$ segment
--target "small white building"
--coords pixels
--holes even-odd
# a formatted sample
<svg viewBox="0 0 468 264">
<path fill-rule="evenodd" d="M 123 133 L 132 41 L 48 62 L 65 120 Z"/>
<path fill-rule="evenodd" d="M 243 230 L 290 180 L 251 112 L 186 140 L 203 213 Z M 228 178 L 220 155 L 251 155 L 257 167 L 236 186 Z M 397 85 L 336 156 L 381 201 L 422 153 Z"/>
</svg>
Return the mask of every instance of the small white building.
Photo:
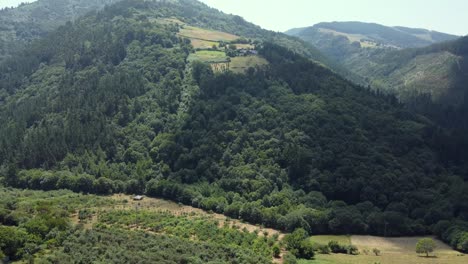
<svg viewBox="0 0 468 264">
<path fill-rule="evenodd" d="M 144 197 L 140 195 L 136 195 L 138 196 L 134 196 L 133 199 L 135 201 L 139 201 L 143 200 Z"/>
</svg>

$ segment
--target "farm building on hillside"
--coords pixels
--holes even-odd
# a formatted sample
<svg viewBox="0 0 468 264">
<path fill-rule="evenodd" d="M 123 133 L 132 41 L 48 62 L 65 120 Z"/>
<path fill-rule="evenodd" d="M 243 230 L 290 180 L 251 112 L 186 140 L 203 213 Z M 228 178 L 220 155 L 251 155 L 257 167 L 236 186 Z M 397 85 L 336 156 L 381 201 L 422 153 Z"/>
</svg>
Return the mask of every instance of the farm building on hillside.
<svg viewBox="0 0 468 264">
<path fill-rule="evenodd" d="M 240 49 L 239 51 L 238 49 L 239 56 L 245 56 L 254 55 L 258 55 L 258 51 L 250 49 Z"/>
</svg>

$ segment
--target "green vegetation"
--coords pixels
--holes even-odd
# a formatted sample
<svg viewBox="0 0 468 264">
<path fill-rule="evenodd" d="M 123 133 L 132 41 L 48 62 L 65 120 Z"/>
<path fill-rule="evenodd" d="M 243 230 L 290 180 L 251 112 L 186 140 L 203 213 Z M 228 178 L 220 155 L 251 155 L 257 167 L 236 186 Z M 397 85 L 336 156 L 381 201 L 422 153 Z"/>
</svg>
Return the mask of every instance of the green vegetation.
<svg viewBox="0 0 468 264">
<path fill-rule="evenodd" d="M 421 254 L 426 254 L 426 257 L 430 256 L 429 255 L 429 253 L 431 253 L 435 250 L 436 246 L 435 242 L 431 239 L 429 238 L 425 238 L 420 240 L 419 240 L 417 244 L 416 245 L 416 253 Z"/>
<path fill-rule="evenodd" d="M 204 50 L 200 51 L 197 51 L 189 56 L 188 61 L 193 61 L 197 60 L 208 63 L 217 63 L 228 62 L 228 57 L 227 57 L 225 52 L 221 51 L 215 51 Z"/>
<path fill-rule="evenodd" d="M 65 262 L 70 263 L 92 263 L 96 262 L 111 263 L 207 263 L 211 261 L 218 263 L 270 263 L 272 256 L 271 245 L 278 245 L 274 239 L 235 229 L 227 226 L 221 227 L 212 219 L 195 217 L 195 215 L 175 216 L 169 213 L 160 213 L 144 211 L 120 211 L 111 209 L 115 206 L 115 200 L 89 195 L 81 195 L 66 191 L 23 191 L 12 189 L 0 188 L 1 197 L 0 206 L 0 251 L 11 260 L 21 259 L 43 263 Z M 80 217 L 84 211 L 91 215 L 99 212 L 99 219 L 94 228 L 83 228 L 87 217 L 83 217 L 78 225 L 74 225 L 69 216 L 78 213 Z M 135 218 L 138 229 L 130 228 L 130 224 L 135 228 Z"/>
<path fill-rule="evenodd" d="M 286 249 L 292 254 L 298 258 L 308 259 L 312 259 L 315 255 L 313 245 L 308 238 L 308 234 L 303 228 L 298 228 L 292 233 L 285 236 L 284 241 L 286 245 Z"/>
<path fill-rule="evenodd" d="M 71 0 L 59 2 L 52 0 L 41 0 L 28 4 L 23 4 L 14 9 L 8 8 L 0 10 L 0 62 L 4 60 L 14 53 L 19 51 L 32 41 L 41 37 L 54 30 L 66 22 L 77 18 L 84 15 L 89 12 L 101 9 L 106 5 L 118 2 L 121 0 Z"/>
<path fill-rule="evenodd" d="M 381 251 L 377 248 L 373 248 L 372 251 L 376 256 L 380 256 L 381 255 Z"/>
<path fill-rule="evenodd" d="M 63 243 L 63 247 L 58 251 L 46 255 L 42 258 L 40 263 L 55 263 L 59 262 L 74 263 L 186 263 L 249 263 L 253 264 L 260 263 L 271 263 L 270 260 L 254 255 L 246 248 L 238 249 L 225 246 L 221 244 L 205 243 L 198 243 L 185 239 L 174 236 L 149 234 L 143 231 L 131 231 L 115 228 L 97 228 L 92 230 L 78 230 L 70 234 Z"/>
<path fill-rule="evenodd" d="M 194 64 L 192 71 L 187 68 L 186 59 L 194 52 L 188 41 L 177 37 L 179 26 L 171 24 L 149 23 L 151 17 L 172 16 L 180 10 L 179 6 L 160 2 L 125 1 L 102 12 L 65 25 L 49 37 L 34 43 L 28 51 L 3 65 L 0 86 L 7 96 L 0 108 L 1 129 L 0 158 L 3 162 L 1 174 L 7 184 L 18 187 L 47 190 L 65 188 L 88 193 L 108 194 L 117 192 L 142 193 L 165 198 L 289 232 L 301 227 L 309 233 L 411 235 L 430 233 L 438 222 L 447 220 L 466 221 L 464 196 L 468 187 L 458 175 L 459 171 L 440 162 L 432 141 L 434 128 L 423 118 L 406 111 L 389 96 L 379 96 L 351 84 L 329 70 L 274 44 L 264 43 L 257 51 L 270 63 L 267 68 L 254 70 L 245 75 L 228 72 L 215 75 L 208 66 Z"/>
<path fill-rule="evenodd" d="M 248 56 L 244 57 L 239 57 L 231 58 L 230 65 L 229 69 L 234 72 L 238 73 L 242 73 L 246 72 L 249 68 L 264 67 L 262 66 L 268 65 L 268 61 L 263 58 L 259 56 Z"/>
<path fill-rule="evenodd" d="M 82 208 L 107 205 L 112 202 L 95 196 L 85 196 L 73 193 L 69 191 L 51 191 L 47 192 L 37 191 L 22 191 L 0 187 L 0 197 L 2 197 L 0 204 L 0 250 L 6 256 L 12 260 L 21 259 L 29 259 L 35 254 L 46 249 L 55 249 L 59 248 L 71 230 L 73 230 L 69 216 Z"/>
<path fill-rule="evenodd" d="M 221 245 L 241 251 L 251 259 L 255 259 L 260 262 L 267 262 L 273 256 L 272 247 L 276 242 L 273 238 L 269 238 L 245 231 L 238 230 L 226 225 L 223 227 L 217 227 L 221 224 L 207 216 L 203 217 L 187 215 L 185 216 L 175 216 L 170 213 L 163 213 L 140 211 L 110 211 L 101 214 L 99 218 L 100 222 L 106 225 L 117 226 L 128 228 L 135 226 L 152 233 L 159 234 L 161 233 L 194 241 L 213 244 L 214 245 Z"/>
<path fill-rule="evenodd" d="M 468 211 L 467 167 L 452 144 L 457 142 L 427 118 L 405 109 L 393 96 L 378 94 L 349 82 L 330 70 L 310 60 L 312 50 L 295 39 L 262 30 L 235 16 L 224 15 L 194 1 L 154 1 L 126 0 L 66 24 L 0 65 L 0 137 L 0 174 L 2 182 L 9 186 L 41 190 L 69 189 L 77 192 L 107 195 L 114 193 L 142 194 L 164 198 L 245 221 L 295 234 L 288 247 L 299 257 L 312 258 L 316 249 L 308 234 L 370 234 L 388 236 L 436 234 L 457 249 L 466 250 Z M 259 238 L 246 233 L 217 227 L 215 222 L 189 217 L 178 218 L 156 213 L 120 211 L 100 213 L 100 228 L 90 231 L 70 229 L 67 221 L 47 223 L 57 214 L 65 219 L 65 210 L 38 217 L 38 223 L 4 229 L 5 237 L 14 234 L 19 238 L 17 250 L 2 249 L 3 253 L 13 257 L 28 257 L 20 250 L 28 244 L 23 232 L 34 234 L 39 239 L 36 244 L 43 245 L 52 229 L 70 234 L 70 244 L 83 238 L 83 247 L 61 247 L 65 241 L 60 239 L 50 260 L 64 258 L 103 261 L 121 241 L 109 239 L 102 252 L 94 248 L 98 237 L 111 237 L 122 230 L 125 235 L 134 228 L 149 231 L 147 240 L 135 233 L 136 257 L 152 244 L 173 245 L 194 245 L 169 260 L 191 262 L 184 257 L 196 252 L 194 262 L 226 261 L 225 251 L 234 258 L 243 251 L 246 264 L 272 258 L 274 242 L 267 237 Z M 192 59 L 198 56 L 208 61 L 229 55 L 221 51 L 194 51 L 189 39 L 181 37 L 178 21 L 241 36 L 240 43 L 254 37 L 258 42 L 256 48 L 266 67 L 250 68 L 243 74 L 227 71 L 213 72 L 211 65 Z M 94 214 L 84 208 L 78 212 L 77 219 L 87 219 Z M 200 245 L 206 245 L 214 258 L 201 256 Z M 175 235 L 166 239 L 157 236 L 159 232 Z M 332 245 L 340 252 L 345 245 L 338 243 Z M 156 251 L 153 259 L 163 259 L 162 253 Z M 228 50 L 235 55 L 240 51 L 228 45 Z M 348 246 L 345 253 L 356 253 L 356 249 Z M 90 259 L 82 255 L 91 247 Z M 233 244 L 226 243 L 226 236 L 233 237 Z M 165 17 L 169 23 L 160 23 Z"/>
</svg>

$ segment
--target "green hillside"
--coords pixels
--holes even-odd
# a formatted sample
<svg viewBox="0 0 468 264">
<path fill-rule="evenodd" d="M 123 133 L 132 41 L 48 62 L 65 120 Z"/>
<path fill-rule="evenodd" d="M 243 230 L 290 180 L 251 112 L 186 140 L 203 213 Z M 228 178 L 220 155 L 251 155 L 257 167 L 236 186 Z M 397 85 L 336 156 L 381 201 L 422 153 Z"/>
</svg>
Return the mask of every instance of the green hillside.
<svg viewBox="0 0 468 264">
<path fill-rule="evenodd" d="M 14 9 L 8 8 L 0 10 L 0 62 L 8 58 L 11 54 L 24 48 L 24 46 L 33 40 L 43 37 L 68 21 L 73 21 L 90 12 L 95 12 L 114 3 L 120 2 L 122 0 L 68 0 L 64 1 L 58 0 L 39 0 L 29 4 L 23 4 Z M 171 11 L 173 15 L 184 13 L 185 21 L 193 26 L 200 26 L 204 28 L 218 30 L 229 33 L 241 35 L 248 38 L 266 38 L 280 45 L 285 46 L 294 51 L 326 66 L 354 81 L 361 81 L 358 77 L 332 61 L 325 56 L 313 46 L 297 38 L 290 37 L 280 33 L 264 30 L 257 26 L 246 21 L 241 17 L 233 15 L 227 15 L 215 9 L 210 8 L 204 4 L 194 0 L 185 0 L 187 8 L 181 5 L 180 9 Z M 171 3 L 171 1 L 162 0 L 165 2 Z M 188 12 L 189 7 L 193 9 Z M 157 2 L 161 0 L 153 0 Z"/>
<path fill-rule="evenodd" d="M 95 11 L 101 9 L 106 5 L 118 2 L 119 0 L 68 0 L 64 1 L 60 0 L 42 0 L 27 4 L 23 4 L 16 8 L 7 8 L 0 11 L 0 62 L 12 53 L 19 50 L 32 41 L 44 36 L 66 22 L 80 17 L 91 11 Z"/>
<path fill-rule="evenodd" d="M 43 190 L 67 189 L 77 192 L 105 195 L 116 193 L 139 194 L 164 198 L 245 221 L 289 232 L 302 228 L 306 234 L 369 234 L 390 236 L 435 234 L 458 249 L 466 252 L 468 209 L 468 167 L 443 155 L 454 152 L 448 132 L 424 116 L 409 111 L 392 96 L 379 94 L 351 83 L 321 63 L 311 61 L 316 50 L 293 38 L 263 30 L 236 16 L 226 15 L 193 0 L 159 1 L 125 0 L 60 27 L 0 64 L 0 146 L 0 176 L 3 184 L 17 188 Z M 268 240 L 256 241 L 256 237 L 243 237 L 240 248 L 225 249 L 223 240 L 190 243 L 193 233 L 178 233 L 186 227 L 185 220 L 176 220 L 184 227 L 174 228 L 172 224 L 144 227 L 167 230 L 179 236 L 159 237 L 105 228 L 107 224 L 128 224 L 135 216 L 123 214 L 110 214 L 99 230 L 75 232 L 61 242 L 77 247 L 66 247 L 50 256 L 51 262 L 80 256 L 87 264 L 86 252 L 103 262 L 109 261 L 118 242 L 129 236 L 136 247 L 126 245 L 121 259 L 131 256 L 127 250 L 144 260 L 142 252 L 150 251 L 154 260 L 164 259 L 157 247 L 172 248 L 184 258 L 203 250 L 211 253 L 207 256 L 195 255 L 194 264 L 233 258 L 246 248 L 242 263 L 261 263 L 269 253 Z M 212 50 L 193 48 L 194 36 L 182 36 L 187 29 L 211 36 Z M 213 70 L 222 58 L 246 70 Z M 254 46 L 254 53 L 246 54 L 235 46 L 241 44 Z M 24 219 L 5 231 L 22 233 Z M 242 40 L 217 39 L 212 35 L 239 36 Z M 45 243 L 52 226 L 48 227 L 37 243 Z M 100 250 L 93 247 L 99 237 L 105 241 Z M 177 254 L 168 260 L 178 263 Z M 10 257 L 18 256 L 1 248 Z"/>
<path fill-rule="evenodd" d="M 265 235 L 261 233 L 240 229 L 226 221 L 222 227 L 215 218 L 194 212 L 182 215 L 177 215 L 161 207 L 153 206 L 151 210 L 133 201 L 127 196 L 105 197 L 77 194 L 70 191 L 36 191 L 0 188 L 1 199 L 0 204 L 0 262 L 5 263 L 24 263 L 123 263 L 244 263 L 248 264 L 271 263 L 273 256 L 270 246 L 277 245 L 278 237 Z"/>
</svg>

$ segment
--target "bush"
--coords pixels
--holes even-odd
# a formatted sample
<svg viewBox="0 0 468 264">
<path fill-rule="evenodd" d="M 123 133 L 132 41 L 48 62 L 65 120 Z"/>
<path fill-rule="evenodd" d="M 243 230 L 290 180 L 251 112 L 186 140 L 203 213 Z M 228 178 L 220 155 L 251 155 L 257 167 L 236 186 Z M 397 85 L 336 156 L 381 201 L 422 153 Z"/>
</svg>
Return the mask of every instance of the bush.
<svg viewBox="0 0 468 264">
<path fill-rule="evenodd" d="M 287 264 L 297 264 L 298 262 L 295 256 L 292 254 L 288 252 L 289 253 L 286 253 L 284 257 L 284 262 L 282 263 Z"/>
<path fill-rule="evenodd" d="M 273 255 L 275 258 L 279 258 L 281 253 L 281 249 L 280 249 L 279 245 L 275 244 L 272 249 L 273 253 Z"/>
<path fill-rule="evenodd" d="M 322 254 L 330 254 L 331 250 L 330 252 L 330 249 L 328 245 L 320 245 L 318 248 L 319 253 Z"/>
<path fill-rule="evenodd" d="M 314 246 L 312 242 L 308 239 L 304 239 L 300 244 L 299 251 L 298 255 L 296 255 L 297 257 L 305 259 L 312 259 L 314 256 L 315 255 L 314 250 Z"/>
<path fill-rule="evenodd" d="M 358 255 L 359 253 L 359 252 L 358 248 L 354 245 L 350 245 L 346 247 L 347 249 L 347 254 L 352 255 Z"/>
<path fill-rule="evenodd" d="M 375 248 L 371 251 L 377 256 L 378 256 L 382 253 L 381 252 L 379 249 Z"/>
<path fill-rule="evenodd" d="M 328 244 L 328 246 L 333 253 L 342 253 L 346 254 L 347 252 L 347 247 L 345 246 L 340 245 L 337 241 L 330 241 Z"/>
</svg>

